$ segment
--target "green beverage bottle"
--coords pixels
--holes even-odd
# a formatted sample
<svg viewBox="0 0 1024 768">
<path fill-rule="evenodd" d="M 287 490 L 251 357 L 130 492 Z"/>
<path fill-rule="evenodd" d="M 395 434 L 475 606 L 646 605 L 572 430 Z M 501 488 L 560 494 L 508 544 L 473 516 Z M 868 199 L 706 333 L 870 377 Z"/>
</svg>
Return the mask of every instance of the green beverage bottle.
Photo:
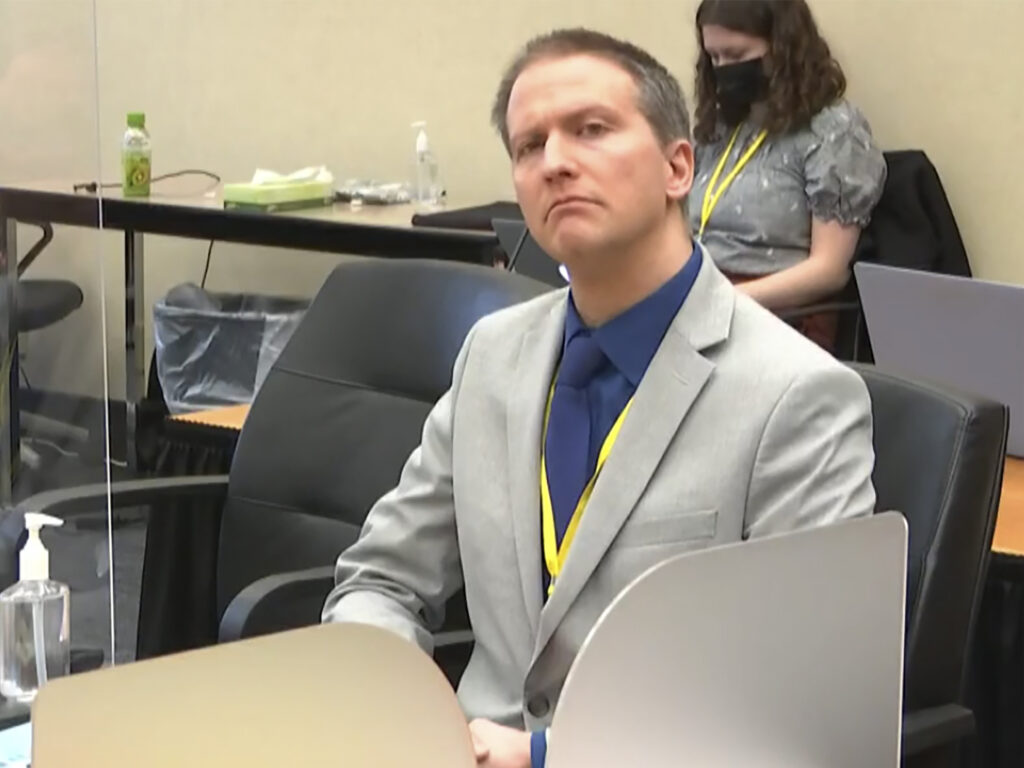
<svg viewBox="0 0 1024 768">
<path fill-rule="evenodd" d="M 145 114 L 141 112 L 130 112 L 127 116 L 127 129 L 124 135 L 122 145 L 122 188 L 124 197 L 145 197 L 150 194 L 151 172 L 151 140 L 145 126 Z"/>
</svg>

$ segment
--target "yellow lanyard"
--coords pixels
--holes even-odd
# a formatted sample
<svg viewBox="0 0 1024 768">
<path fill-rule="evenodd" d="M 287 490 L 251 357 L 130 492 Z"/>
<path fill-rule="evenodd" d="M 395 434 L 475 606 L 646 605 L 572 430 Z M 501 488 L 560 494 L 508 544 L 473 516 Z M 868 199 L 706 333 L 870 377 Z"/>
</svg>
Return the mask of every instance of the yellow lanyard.
<svg viewBox="0 0 1024 768">
<path fill-rule="evenodd" d="M 548 591 L 549 596 L 553 591 L 556 579 L 562 570 L 585 508 L 589 501 L 598 477 L 610 453 L 634 399 L 630 398 L 609 431 L 600 449 L 595 470 L 584 488 L 559 547 L 557 541 L 555 523 L 547 475 L 545 453 L 543 446 L 541 452 L 540 485 L 542 513 L 542 534 L 545 563 L 550 577 Z M 546 439 L 555 386 L 553 382 L 549 391 L 544 417 L 543 440 L 542 445 L 546 444 Z"/>
<path fill-rule="evenodd" d="M 767 136 L 767 130 L 762 130 L 752 144 L 738 161 L 716 190 L 716 184 L 723 170 L 741 128 L 742 124 L 735 129 L 725 150 L 722 155 L 705 191 L 702 206 L 701 223 L 699 237 L 703 235 L 707 223 L 720 198 L 724 192 L 757 151 Z"/>
</svg>

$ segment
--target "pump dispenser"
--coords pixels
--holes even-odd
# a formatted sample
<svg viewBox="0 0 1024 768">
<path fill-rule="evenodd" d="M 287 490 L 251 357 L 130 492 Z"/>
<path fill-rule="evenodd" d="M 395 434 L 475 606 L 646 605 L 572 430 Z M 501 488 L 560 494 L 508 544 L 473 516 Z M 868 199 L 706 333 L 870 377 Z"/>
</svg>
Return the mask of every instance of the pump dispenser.
<svg viewBox="0 0 1024 768">
<path fill-rule="evenodd" d="M 25 514 L 25 526 L 28 533 L 28 539 L 19 556 L 19 576 L 22 581 L 29 580 L 49 580 L 49 554 L 42 542 L 40 535 L 40 531 L 43 526 L 51 526 L 58 527 L 63 525 L 63 520 L 44 514 L 30 512 Z"/>
<path fill-rule="evenodd" d="M 70 666 L 70 592 L 68 586 L 49 579 L 49 554 L 39 534 L 43 526 L 62 526 L 62 520 L 44 514 L 28 512 L 24 516 L 28 538 L 19 556 L 19 581 L 0 594 L 0 693 L 6 698 L 24 702 L 32 701 L 39 689 L 48 679 L 68 674 Z"/>
<path fill-rule="evenodd" d="M 415 149 L 416 181 L 416 200 L 423 207 L 437 207 L 441 201 L 441 194 L 437 161 L 430 147 L 430 143 L 426 131 L 426 121 L 417 121 L 412 124 L 412 128 L 416 130 Z"/>
</svg>

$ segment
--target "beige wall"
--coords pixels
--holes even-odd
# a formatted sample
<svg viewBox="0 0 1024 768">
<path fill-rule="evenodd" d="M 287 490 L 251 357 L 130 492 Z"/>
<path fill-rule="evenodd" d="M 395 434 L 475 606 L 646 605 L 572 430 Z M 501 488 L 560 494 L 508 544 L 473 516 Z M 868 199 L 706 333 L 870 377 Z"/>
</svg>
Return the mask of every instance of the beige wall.
<svg viewBox="0 0 1024 768">
<path fill-rule="evenodd" d="M 92 3 L 82 0 L 0 0 L 0 178 L 89 178 L 117 178 L 118 146 L 125 111 L 144 108 L 154 137 L 156 173 L 186 167 L 206 167 L 233 181 L 247 178 L 256 165 L 284 170 L 326 162 L 338 176 L 408 177 L 413 119 L 426 119 L 450 196 L 455 200 L 486 201 L 510 196 L 507 161 L 487 122 L 490 98 L 503 65 L 529 34 L 559 25 L 587 25 L 630 38 L 662 59 L 689 90 L 695 49 L 691 23 L 695 0 L 501 0 L 97 0 L 98 58 L 93 53 Z M 977 274 L 983 277 L 1024 283 L 1024 264 L 1016 255 L 1013 225 L 1024 200 L 1017 180 L 1024 176 L 1022 101 L 1024 90 L 1024 0 L 811 0 L 820 22 L 849 76 L 851 98 L 867 113 L 883 148 L 922 147 L 933 157 L 954 207 Z M 27 365 L 36 385 L 94 394 L 102 392 L 100 264 L 105 268 L 112 396 L 123 394 L 121 239 L 63 229 L 32 273 L 67 275 L 84 286 L 87 303 L 74 320 L 30 338 Z M 208 287 L 311 295 L 338 256 L 217 245 Z M 200 279 L 206 243 L 149 237 L 145 288 L 151 301 L 179 281 Z"/>
</svg>

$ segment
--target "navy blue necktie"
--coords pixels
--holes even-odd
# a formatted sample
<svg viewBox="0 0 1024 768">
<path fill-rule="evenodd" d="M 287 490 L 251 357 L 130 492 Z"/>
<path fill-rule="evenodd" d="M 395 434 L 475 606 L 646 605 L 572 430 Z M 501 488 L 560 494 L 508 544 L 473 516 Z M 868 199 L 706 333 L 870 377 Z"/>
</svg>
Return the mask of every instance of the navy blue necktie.
<svg viewBox="0 0 1024 768">
<path fill-rule="evenodd" d="M 560 365 L 552 399 L 545 444 L 545 462 L 557 538 L 560 544 L 578 502 L 594 468 L 589 465 L 591 434 L 590 406 L 586 386 L 607 359 L 596 341 L 588 332 L 574 335 L 567 345 Z"/>
</svg>

